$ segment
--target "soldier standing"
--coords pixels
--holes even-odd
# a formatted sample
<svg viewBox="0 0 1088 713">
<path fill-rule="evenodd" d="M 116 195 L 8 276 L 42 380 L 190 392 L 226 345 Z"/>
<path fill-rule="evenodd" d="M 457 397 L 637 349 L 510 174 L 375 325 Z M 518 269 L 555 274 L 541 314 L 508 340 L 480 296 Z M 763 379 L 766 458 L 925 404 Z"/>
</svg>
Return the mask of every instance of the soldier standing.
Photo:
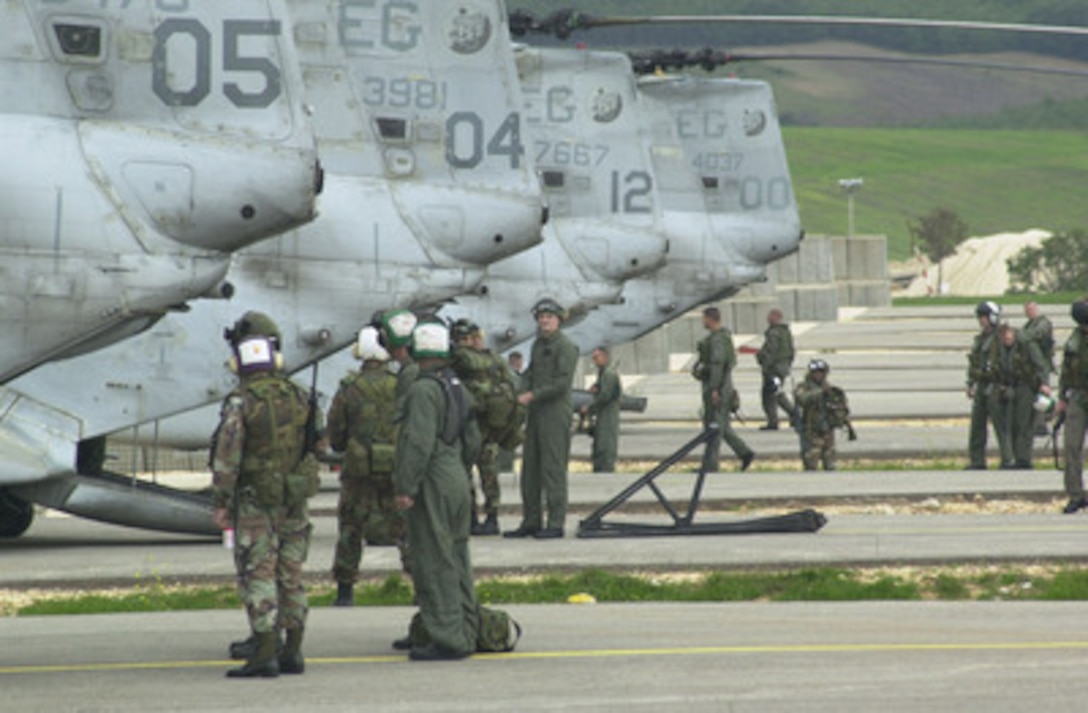
<svg viewBox="0 0 1088 713">
<path fill-rule="evenodd" d="M 796 388 L 795 395 L 797 406 L 800 410 L 802 444 L 801 449 L 803 465 L 806 471 L 816 471 L 822 463 L 824 471 L 836 471 L 835 429 L 846 425 L 849 414 L 845 393 L 840 389 L 831 385 L 827 380 L 830 368 L 825 360 L 815 359 L 808 364 L 808 373 L 804 382 Z"/>
<path fill-rule="evenodd" d="M 1022 330 L 1022 335 L 1031 341 L 1035 342 L 1039 348 L 1044 361 L 1048 366 L 1047 379 L 1054 368 L 1053 358 L 1054 360 L 1055 343 L 1052 323 L 1045 315 L 1041 314 L 1037 302 L 1031 301 L 1025 304 L 1024 309 L 1027 320 Z M 1046 423 L 1049 417 L 1048 413 L 1044 411 L 1036 412 L 1034 433 L 1038 436 L 1044 436 L 1048 435 Z"/>
<path fill-rule="evenodd" d="M 1088 297 L 1072 304 L 1071 314 L 1076 326 L 1063 348 L 1063 358 L 1060 376 L 1060 395 L 1056 410 L 1058 414 L 1065 414 L 1064 452 L 1064 486 L 1069 499 L 1062 512 L 1072 514 L 1087 506 L 1083 478 L 1083 454 L 1085 434 L 1088 430 Z"/>
<path fill-rule="evenodd" d="M 1050 390 L 1046 382 L 1050 370 L 1035 342 L 1021 337 L 1011 325 L 1003 324 L 998 327 L 990 361 L 993 371 L 993 393 L 990 400 L 991 419 L 999 433 L 998 441 L 1001 447 L 1001 468 L 1006 469 L 1032 469 L 1035 408 L 1034 403 L 1037 392 L 1049 395 Z"/>
<path fill-rule="evenodd" d="M 780 309 L 774 308 L 767 315 L 768 326 L 765 332 L 764 342 L 756 357 L 762 372 L 762 405 L 767 421 L 759 430 L 775 430 L 779 428 L 778 410 L 780 406 L 792 419 L 794 410 L 782 388 L 790 374 L 794 357 L 793 339 L 788 325 L 783 321 L 784 315 Z"/>
<path fill-rule="evenodd" d="M 349 374 L 342 380 L 331 404 L 327 420 L 329 438 L 332 450 L 346 454 L 340 476 L 340 495 L 338 507 L 338 539 L 335 551 L 332 573 L 337 585 L 336 606 L 353 606 L 353 591 L 363 553 L 363 541 L 377 545 L 402 545 L 405 535 L 404 518 L 395 508 L 392 480 L 395 448 L 396 377 L 388 368 L 389 354 L 378 342 L 377 328 L 369 326 L 360 331 L 353 353 L 362 363 L 361 370 Z"/>
<path fill-rule="evenodd" d="M 614 472 L 618 450 L 620 403 L 622 395 L 622 383 L 610 360 L 610 354 L 606 346 L 598 346 L 592 353 L 592 361 L 598 369 L 598 379 L 590 390 L 594 396 L 592 403 L 582 407 L 583 414 L 594 417 L 592 458 L 594 473 Z"/>
<path fill-rule="evenodd" d="M 524 392 L 517 399 L 529 409 L 523 452 L 521 487 L 523 515 L 518 529 L 504 533 L 504 537 L 513 538 L 533 537 L 547 539 L 563 537 L 568 495 L 567 472 L 570 448 L 572 409 L 571 394 L 578 349 L 559 329 L 565 314 L 561 306 L 553 299 L 543 299 L 534 306 L 533 312 L 538 324 L 538 335 L 533 344 Z M 542 496 L 547 502 L 547 526 L 543 528 Z"/>
<path fill-rule="evenodd" d="M 393 310 L 381 314 L 375 324 L 378 330 L 380 345 L 388 351 L 393 360 L 399 364 L 397 375 L 396 397 L 398 418 L 399 419 L 402 404 L 408 389 L 418 376 L 419 369 L 411 357 L 410 348 L 413 331 L 419 321 L 414 314 L 406 310 Z"/>
<path fill-rule="evenodd" d="M 236 541 L 234 549 L 241 596 L 247 612 L 252 633 L 251 645 L 237 644 L 231 648 L 247 648 L 247 661 L 242 667 L 228 671 L 228 677 L 275 677 L 282 673 L 302 674 L 305 670 L 301 647 L 307 612 L 307 600 L 302 574 L 312 531 L 306 501 L 316 492 L 319 482 L 315 455 L 319 414 L 305 392 L 281 373 L 282 359 L 279 353 L 280 332 L 272 320 L 259 312 L 248 312 L 225 333 L 234 353 L 230 364 L 241 380 L 223 403 L 220 423 L 213 438 L 212 459 L 215 522 L 224 530 L 234 530 Z M 286 644 L 278 655 L 279 629 L 286 631 Z"/>
<path fill-rule="evenodd" d="M 990 361 L 996 336 L 996 329 L 1000 320 L 1000 308 L 991 300 L 979 304 L 975 311 L 981 330 L 975 337 L 968 358 L 967 385 L 966 394 L 972 401 L 968 449 L 969 461 L 966 470 L 986 470 L 987 421 L 993 411 L 991 404 L 993 379 L 993 370 Z M 995 427 L 996 434 L 1000 445 L 1004 436 L 1003 432 Z"/>
<path fill-rule="evenodd" d="M 473 414 L 484 441 L 475 464 L 484 498 L 485 520 L 481 523 L 478 518 L 477 497 L 470 470 L 471 495 L 472 499 L 471 534 L 475 536 L 499 535 L 498 512 L 501 500 L 498 457 L 499 447 L 494 429 L 489 427 L 489 419 L 496 416 L 500 422 L 510 422 L 510 414 L 487 414 L 484 407 L 497 403 L 492 395 L 509 394 L 509 413 L 515 409 L 516 390 L 504 359 L 485 348 L 483 331 L 472 320 L 460 319 L 452 327 L 451 334 L 454 344 L 451 360 L 452 369 L 475 396 L 477 408 Z"/>
<path fill-rule="evenodd" d="M 508 363 L 512 379 L 518 393 L 521 393 L 524 389 L 524 357 L 520 351 L 512 351 L 508 357 Z M 498 460 L 498 465 L 500 472 L 506 473 L 513 472 L 514 468 L 515 449 L 500 448 Z"/>
<path fill-rule="evenodd" d="M 712 424 L 717 424 L 720 431 L 706 444 L 702 466 L 704 472 L 717 472 L 719 468 L 721 442 L 723 438 L 741 461 L 741 471 L 747 470 L 756 455 L 730 426 L 730 411 L 734 396 L 731 372 L 736 365 L 736 354 L 731 333 L 721 323 L 721 312 L 715 307 L 709 307 L 703 310 L 703 326 L 710 333 L 697 344 L 698 360 L 693 370 L 693 376 L 702 383 L 703 409 L 703 428 L 707 428 Z"/>
<path fill-rule="evenodd" d="M 444 325 L 424 322 L 418 325 L 413 332 L 412 352 L 421 374 L 409 388 L 403 404 L 403 416 L 398 435 L 396 464 L 393 479 L 398 507 L 406 512 L 410 540 L 413 550 L 413 578 L 425 645 L 413 645 L 409 658 L 419 661 L 463 659 L 476 650 L 479 620 L 469 548 L 470 493 L 466 464 L 473 462 L 479 442 L 471 416 L 472 396 L 448 367 L 449 335 Z"/>
</svg>

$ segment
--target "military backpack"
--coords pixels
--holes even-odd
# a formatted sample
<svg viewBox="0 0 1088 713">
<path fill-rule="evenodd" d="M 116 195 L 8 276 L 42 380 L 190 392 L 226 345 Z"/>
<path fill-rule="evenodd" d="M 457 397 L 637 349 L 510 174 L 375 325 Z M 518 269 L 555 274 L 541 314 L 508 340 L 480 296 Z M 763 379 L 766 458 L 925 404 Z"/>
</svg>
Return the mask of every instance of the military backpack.
<svg viewBox="0 0 1088 713">
<path fill-rule="evenodd" d="M 523 439 L 523 428 L 527 415 L 527 408 L 517 401 L 518 389 L 513 376 L 501 357 L 492 353 L 460 347 L 453 352 L 452 367 L 471 392 L 476 404 L 474 411 L 484 442 L 498 444 L 502 449 L 512 450 L 518 447 Z"/>
<path fill-rule="evenodd" d="M 345 455 L 345 473 L 363 477 L 391 474 L 394 468 L 396 399 L 397 378 L 383 368 L 375 373 L 364 371 L 346 378 L 342 384 L 350 389 L 352 407 L 356 410 Z"/>
</svg>

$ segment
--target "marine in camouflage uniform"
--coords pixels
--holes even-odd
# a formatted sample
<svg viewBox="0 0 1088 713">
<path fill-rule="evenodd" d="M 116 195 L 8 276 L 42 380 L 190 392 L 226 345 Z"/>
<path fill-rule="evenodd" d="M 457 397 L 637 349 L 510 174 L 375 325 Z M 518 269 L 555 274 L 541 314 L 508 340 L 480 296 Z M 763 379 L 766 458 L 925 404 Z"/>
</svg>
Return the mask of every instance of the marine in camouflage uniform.
<svg viewBox="0 0 1088 713">
<path fill-rule="evenodd" d="M 1083 456 L 1085 435 L 1088 431 L 1088 299 L 1073 303 L 1071 313 L 1076 327 L 1064 345 L 1059 385 L 1060 394 L 1056 412 L 1065 414 L 1064 450 L 1064 487 L 1069 500 L 1062 512 L 1072 514 L 1087 506 L 1083 478 Z"/>
<path fill-rule="evenodd" d="M 523 356 L 520 351 L 510 352 L 508 359 L 508 365 L 515 388 L 517 393 L 524 391 Z M 515 459 L 515 449 L 499 448 L 498 465 L 500 473 L 510 473 L 514 471 Z"/>
<path fill-rule="evenodd" d="M 705 446 L 702 466 L 703 472 L 718 472 L 720 465 L 720 451 L 723 438 L 741 461 L 741 470 L 747 470 L 756 455 L 735 432 L 730 424 L 730 413 L 734 395 L 732 372 L 736 365 L 736 354 L 731 333 L 722 326 L 720 311 L 714 307 L 707 307 L 703 313 L 703 324 L 709 333 L 697 344 L 698 360 L 693 370 L 693 376 L 702 383 L 703 411 L 702 426 L 705 430 L 712 424 L 718 424 L 719 430 Z"/>
<path fill-rule="evenodd" d="M 398 433 L 397 458 L 393 479 L 398 506 L 406 510 L 410 539 L 413 549 L 413 577 L 422 625 L 429 643 L 421 647 L 413 647 L 410 655 L 413 660 L 436 660 L 464 658 L 476 650 L 479 617 L 469 551 L 470 494 L 466 463 L 471 463 L 480 441 L 469 413 L 473 397 L 446 366 L 448 335 L 444 325 L 424 323 L 415 329 L 413 352 L 420 363 L 420 377 L 409 387 L 404 404 L 404 418 Z"/>
<path fill-rule="evenodd" d="M 592 453 L 593 471 L 597 473 L 615 471 L 618 449 L 620 410 L 620 401 L 623 394 L 621 379 L 610 362 L 610 356 L 606 347 L 596 347 L 592 355 L 593 362 L 598 368 L 598 379 L 590 390 L 593 394 L 593 401 L 582 409 L 585 414 L 593 417 L 593 440 Z"/>
<path fill-rule="evenodd" d="M 762 405 L 766 418 L 766 423 L 760 430 L 777 430 L 779 426 L 778 408 L 780 408 L 793 418 L 794 408 L 782 388 L 790 374 L 794 357 L 793 339 L 788 324 L 783 321 L 783 312 L 778 309 L 772 309 L 767 316 L 768 326 L 764 334 L 764 342 L 756 356 L 762 372 Z"/>
<path fill-rule="evenodd" d="M 253 312 L 245 314 L 228 333 L 235 355 L 233 361 L 241 375 L 239 386 L 228 395 L 222 406 L 220 423 L 214 435 L 211 456 L 216 521 L 223 527 L 233 527 L 235 534 L 235 559 L 241 596 L 253 634 L 254 643 L 245 666 L 227 672 L 229 677 L 273 677 L 281 673 L 303 673 L 304 664 L 300 648 L 308 610 L 302 570 L 309 550 L 311 530 L 306 500 L 317 491 L 317 462 L 307 450 L 307 426 L 318 430 L 320 414 L 312 412 L 307 393 L 277 370 L 279 331 L 267 316 Z M 286 632 L 286 645 L 277 656 L 280 628 Z"/>
<path fill-rule="evenodd" d="M 499 479 L 499 446 L 484 422 L 487 414 L 480 410 L 484 403 L 482 396 L 491 392 L 498 380 L 507 378 L 508 368 L 503 358 L 484 347 L 483 334 L 478 325 L 466 319 L 461 319 L 454 324 L 450 332 L 454 344 L 449 365 L 476 397 L 477 408 L 473 414 L 484 440 L 475 464 L 484 498 L 483 507 L 485 519 L 481 524 L 478 513 L 477 494 L 470 467 L 469 472 L 472 508 L 471 513 L 471 534 L 480 536 L 499 535 L 498 514 L 501 501 L 501 489 Z"/>
<path fill-rule="evenodd" d="M 395 508 L 392 480 L 394 456 L 397 377 L 386 367 L 389 355 L 378 343 L 377 330 L 369 326 L 362 330 L 355 348 L 356 356 L 364 360 L 360 371 L 351 373 L 342 380 L 330 407 L 327 422 L 331 448 L 346 455 L 341 471 L 338 513 L 338 536 L 332 573 L 338 585 L 336 606 L 351 606 L 353 602 L 353 585 L 357 581 L 364 540 L 373 545 L 402 545 L 405 539 L 404 517 Z"/>
<path fill-rule="evenodd" d="M 992 343 L 990 361 L 993 373 L 992 393 L 990 398 L 991 418 L 1000 435 L 1002 469 L 1031 469 L 1035 418 L 1034 400 L 1037 392 L 1044 386 L 1050 370 L 1035 342 L 1024 338 L 1010 325 L 1004 324 L 998 328 L 998 337 Z"/>
<path fill-rule="evenodd" d="M 986 447 L 988 431 L 987 422 L 994 409 L 991 403 L 993 391 L 993 368 L 990 360 L 1000 318 L 1000 308 L 992 302 L 987 301 L 979 304 L 975 309 L 981 330 L 975 337 L 968 358 L 967 383 L 967 395 L 972 401 L 969 433 L 968 452 L 969 460 L 966 470 L 986 470 Z M 1003 432 L 995 428 L 1000 447 L 1004 436 Z"/>
<path fill-rule="evenodd" d="M 848 413 L 845 394 L 826 380 L 830 368 L 825 361 L 817 359 L 810 362 L 806 379 L 795 389 L 795 397 L 800 416 L 801 451 L 803 466 L 806 471 L 816 471 L 821 465 L 826 472 L 836 470 L 836 458 L 835 429 L 845 424 Z"/>
<path fill-rule="evenodd" d="M 543 299 L 534 306 L 533 313 L 538 323 L 538 334 L 533 344 L 524 392 L 518 396 L 518 401 L 529 408 L 523 452 L 521 480 L 522 520 L 518 528 L 503 534 L 507 538 L 535 537 L 539 539 L 563 538 L 568 498 L 568 468 L 573 410 L 571 394 L 578 353 L 578 349 L 560 329 L 566 312 L 554 299 Z M 545 524 L 543 502 L 547 504 L 547 519 Z"/>
</svg>

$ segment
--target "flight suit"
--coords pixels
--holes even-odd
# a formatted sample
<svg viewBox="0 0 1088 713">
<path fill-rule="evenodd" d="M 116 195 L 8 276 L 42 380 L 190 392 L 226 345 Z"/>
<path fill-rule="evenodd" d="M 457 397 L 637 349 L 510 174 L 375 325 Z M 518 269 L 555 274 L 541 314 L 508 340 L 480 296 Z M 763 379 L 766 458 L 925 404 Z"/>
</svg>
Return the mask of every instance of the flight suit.
<svg viewBox="0 0 1088 713">
<path fill-rule="evenodd" d="M 531 351 L 531 363 L 527 372 L 526 387 L 534 395 L 529 408 L 523 452 L 521 483 L 523 514 L 521 530 L 540 530 L 543 524 L 542 497 L 547 503 L 547 529 L 563 529 L 565 522 L 568 497 L 567 471 L 571 440 L 572 405 L 571 394 L 578 349 L 560 329 L 548 337 L 537 336 Z"/>
<path fill-rule="evenodd" d="M 732 371 L 736 364 L 736 354 L 731 333 L 722 326 L 708 333 L 697 345 L 698 357 L 695 374 L 702 383 L 703 411 L 702 425 L 705 430 L 712 423 L 718 424 L 720 430 L 705 446 L 702 467 L 705 472 L 719 472 L 721 443 L 723 438 L 737 456 L 743 460 L 754 453 L 730 426 L 730 404 L 733 390 Z M 721 395 L 716 405 L 713 400 L 714 391 Z"/>
<path fill-rule="evenodd" d="M 982 330 L 975 337 L 968 358 L 967 385 L 973 392 L 969 432 L 968 452 L 970 468 L 986 469 L 987 422 L 992 411 L 991 398 L 993 379 L 992 366 L 990 362 L 993 343 L 996 339 L 996 328 L 989 331 Z M 995 427 L 999 447 L 1004 437 L 1003 432 Z"/>
<path fill-rule="evenodd" d="M 1030 468 L 1032 463 L 1035 413 L 1033 404 L 1037 391 L 1048 375 L 1049 371 L 1037 344 L 1019 335 L 1011 347 L 1006 347 L 999 338 L 993 340 L 991 361 L 993 373 L 992 393 L 989 400 L 990 416 L 999 435 L 1002 466 Z"/>
<path fill-rule="evenodd" d="M 620 413 L 620 403 L 622 395 L 622 384 L 619 376 L 611 364 L 599 368 L 597 381 L 594 387 L 595 393 L 588 412 L 595 417 L 593 437 L 592 458 L 594 472 L 614 472 L 617 457 Z"/>
<path fill-rule="evenodd" d="M 1044 361 L 1048 365 L 1047 380 L 1054 369 L 1053 358 L 1054 360 L 1055 343 L 1052 322 L 1044 315 L 1040 315 L 1027 321 L 1021 331 L 1022 335 L 1029 340 L 1035 342 L 1039 348 Z M 1035 431 L 1036 435 L 1047 435 L 1048 430 L 1046 425 L 1052 414 L 1045 412 L 1036 412 L 1034 417 Z"/>
<path fill-rule="evenodd" d="M 268 634 L 280 628 L 295 633 L 303 630 L 309 608 L 302 576 L 312 532 L 306 500 L 316 490 L 317 462 L 310 454 L 303 458 L 309 409 L 307 393 L 280 374 L 260 373 L 242 378 L 241 386 L 229 395 L 222 406 L 220 423 L 213 440 L 212 460 L 214 504 L 231 511 L 235 530 L 235 557 L 241 597 L 254 634 Z"/>
<path fill-rule="evenodd" d="M 767 427 L 774 429 L 778 427 L 778 408 L 780 407 L 788 414 L 793 414 L 793 407 L 782 387 L 790 375 L 794 354 L 792 335 L 787 324 L 780 323 L 775 325 L 770 325 L 765 332 L 763 345 L 757 354 L 757 360 L 761 367 L 762 375 L 762 405 L 766 418 Z"/>
<path fill-rule="evenodd" d="M 1065 491 L 1072 501 L 1085 499 L 1085 490 L 1083 480 L 1083 455 L 1085 434 L 1088 430 L 1088 337 L 1080 327 L 1072 332 L 1064 346 L 1059 385 L 1061 396 L 1067 403 L 1064 438 L 1064 481 Z"/>
<path fill-rule="evenodd" d="M 397 380 L 384 363 L 374 361 L 365 364 L 359 372 L 350 374 L 342 381 L 331 404 L 327 421 L 331 449 L 346 454 L 340 477 L 340 495 L 338 507 L 338 539 L 334 555 L 333 576 L 338 583 L 353 583 L 357 581 L 364 540 L 377 545 L 403 545 L 406 527 L 403 516 L 395 507 L 391 477 L 395 444 L 395 393 Z"/>
<path fill-rule="evenodd" d="M 444 438 L 450 414 L 443 385 L 434 376 L 437 372 L 433 369 L 422 373 L 406 392 L 397 444 L 397 457 L 393 480 L 396 496 L 412 496 L 414 504 L 406 513 L 409 537 L 412 547 L 412 575 L 422 623 L 430 640 L 446 651 L 456 654 L 468 654 L 476 650 L 479 619 L 469 550 L 470 496 L 466 465 L 474 456 L 480 440 L 468 412 L 453 416 L 463 419 L 461 436 L 448 444 Z M 471 404 L 471 396 L 465 393 L 466 401 Z"/>
</svg>

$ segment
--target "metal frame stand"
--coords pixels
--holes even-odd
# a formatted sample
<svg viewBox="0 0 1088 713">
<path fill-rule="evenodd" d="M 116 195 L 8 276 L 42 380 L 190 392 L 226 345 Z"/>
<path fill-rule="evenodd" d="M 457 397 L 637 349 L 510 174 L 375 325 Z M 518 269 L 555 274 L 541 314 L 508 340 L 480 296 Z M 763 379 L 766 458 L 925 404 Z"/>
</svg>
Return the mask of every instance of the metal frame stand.
<svg viewBox="0 0 1088 713">
<path fill-rule="evenodd" d="M 687 535 L 710 535 L 776 533 L 815 533 L 828 521 L 823 514 L 810 509 L 780 516 L 731 522 L 695 523 L 694 519 L 700 502 L 707 474 L 701 465 L 686 510 L 682 515 L 654 481 L 683 459 L 698 446 L 707 444 L 720 430 L 717 424 L 711 424 L 707 429 L 679 449 L 580 522 L 577 537 L 582 538 Z M 650 488 L 672 521 L 671 525 L 604 521 L 606 516 L 620 507 L 645 486 Z"/>
</svg>

